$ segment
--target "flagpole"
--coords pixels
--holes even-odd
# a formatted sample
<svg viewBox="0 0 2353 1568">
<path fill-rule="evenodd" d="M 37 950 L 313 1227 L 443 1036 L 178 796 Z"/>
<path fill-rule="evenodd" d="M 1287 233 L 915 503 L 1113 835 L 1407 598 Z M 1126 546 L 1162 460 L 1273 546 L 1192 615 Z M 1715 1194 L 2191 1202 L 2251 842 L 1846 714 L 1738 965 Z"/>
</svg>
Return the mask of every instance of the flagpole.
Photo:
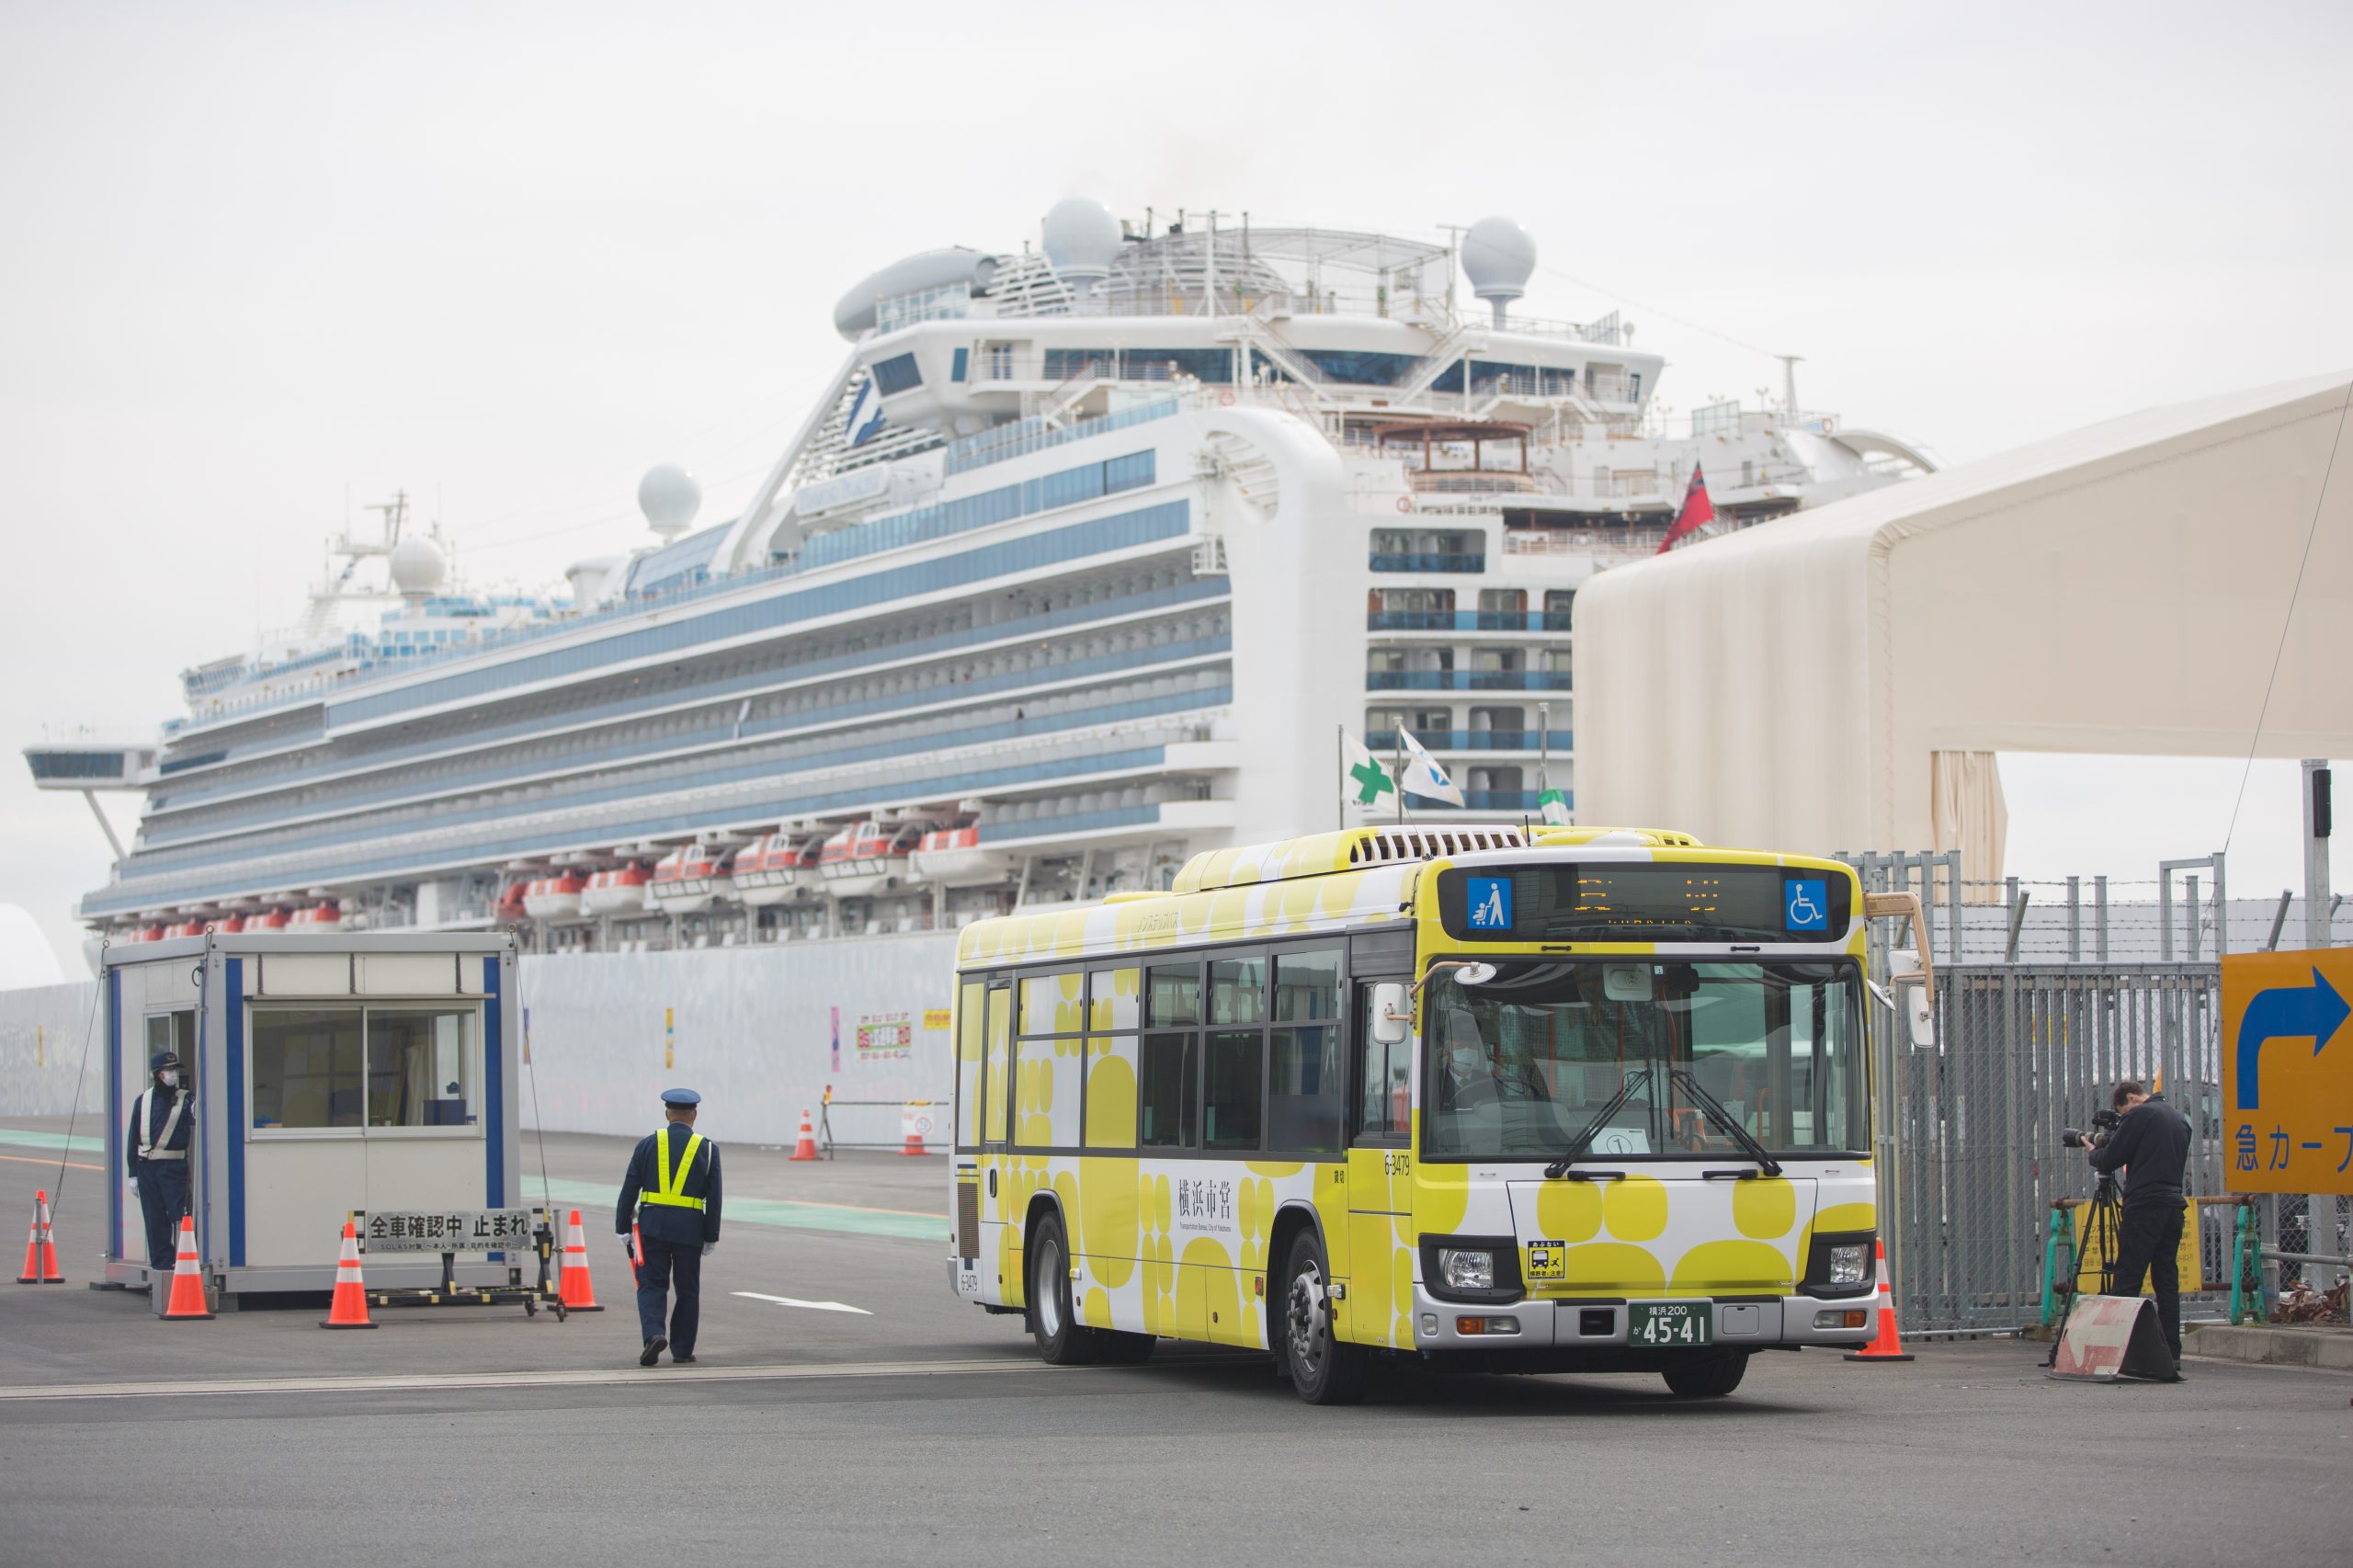
<svg viewBox="0 0 2353 1568">
<path fill-rule="evenodd" d="M 1543 808 L 1543 797 L 1549 790 L 1549 702 L 1539 702 L 1540 764 L 1539 800 L 1540 815 Z"/>
<path fill-rule="evenodd" d="M 1393 771 L 1397 799 L 1398 823 L 1403 825 L 1407 820 L 1404 804 L 1404 724 L 1406 717 L 1401 713 L 1398 721 L 1399 726 L 1394 734 L 1392 742 L 1393 756 Z"/>
<path fill-rule="evenodd" d="M 1346 828 L 1347 790 L 1344 782 L 1348 777 L 1346 745 L 1346 723 L 1336 724 L 1336 758 L 1339 765 L 1339 773 L 1344 783 L 1339 796 L 1337 809 L 1337 827 L 1344 832 Z"/>
</svg>

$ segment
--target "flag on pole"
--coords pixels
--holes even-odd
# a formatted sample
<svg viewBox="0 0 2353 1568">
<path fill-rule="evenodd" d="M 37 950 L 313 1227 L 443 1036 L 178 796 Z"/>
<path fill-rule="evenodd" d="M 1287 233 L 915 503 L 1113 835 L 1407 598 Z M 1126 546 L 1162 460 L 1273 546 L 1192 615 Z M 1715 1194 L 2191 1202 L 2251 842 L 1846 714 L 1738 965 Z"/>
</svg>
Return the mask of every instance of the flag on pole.
<svg viewBox="0 0 2353 1568">
<path fill-rule="evenodd" d="M 1346 803 L 1370 809 L 1378 805 L 1384 796 L 1394 798 L 1395 785 L 1388 770 L 1353 735 L 1343 733 L 1343 799 Z"/>
<path fill-rule="evenodd" d="M 1400 731 L 1404 745 L 1410 755 L 1400 781 L 1403 789 L 1409 793 L 1460 807 L 1467 804 L 1462 791 L 1449 778 L 1444 769 L 1415 738 L 1410 732 Z"/>
<path fill-rule="evenodd" d="M 1665 553 L 1676 544 L 1715 519 L 1715 512 L 1705 486 L 1701 465 L 1696 463 L 1677 515 L 1663 540 L 1658 553 Z"/>
<path fill-rule="evenodd" d="M 1559 790 L 1546 789 L 1540 793 L 1540 805 L 1543 821 L 1550 825 L 1570 825 L 1571 820 L 1566 794 Z"/>
</svg>

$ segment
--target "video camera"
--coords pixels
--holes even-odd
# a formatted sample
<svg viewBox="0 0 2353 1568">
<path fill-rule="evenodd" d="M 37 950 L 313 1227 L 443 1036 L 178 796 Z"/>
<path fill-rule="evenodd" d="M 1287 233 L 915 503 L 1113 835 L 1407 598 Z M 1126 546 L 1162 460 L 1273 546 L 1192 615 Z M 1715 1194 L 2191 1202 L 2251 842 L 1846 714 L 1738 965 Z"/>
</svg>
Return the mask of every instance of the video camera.
<svg viewBox="0 0 2353 1568">
<path fill-rule="evenodd" d="M 2061 1135 L 2063 1145 L 2068 1148 L 2083 1148 L 2097 1149 L 2109 1141 L 2122 1119 L 2121 1113 L 2110 1108 L 2099 1108 L 2090 1116 L 2091 1129 L 2090 1132 L 2073 1127 L 2063 1128 Z"/>
</svg>

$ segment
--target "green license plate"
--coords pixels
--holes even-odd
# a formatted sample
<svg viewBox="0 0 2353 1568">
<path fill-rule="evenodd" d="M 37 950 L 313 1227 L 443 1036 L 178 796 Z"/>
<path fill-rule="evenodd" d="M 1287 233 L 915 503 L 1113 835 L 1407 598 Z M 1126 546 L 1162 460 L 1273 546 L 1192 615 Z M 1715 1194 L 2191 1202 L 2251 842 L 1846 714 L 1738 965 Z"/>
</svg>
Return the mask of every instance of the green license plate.
<svg viewBox="0 0 2353 1568">
<path fill-rule="evenodd" d="M 1635 1303 L 1629 1308 L 1629 1344 L 1648 1347 L 1686 1347 L 1708 1346 L 1714 1342 L 1711 1302 Z"/>
</svg>

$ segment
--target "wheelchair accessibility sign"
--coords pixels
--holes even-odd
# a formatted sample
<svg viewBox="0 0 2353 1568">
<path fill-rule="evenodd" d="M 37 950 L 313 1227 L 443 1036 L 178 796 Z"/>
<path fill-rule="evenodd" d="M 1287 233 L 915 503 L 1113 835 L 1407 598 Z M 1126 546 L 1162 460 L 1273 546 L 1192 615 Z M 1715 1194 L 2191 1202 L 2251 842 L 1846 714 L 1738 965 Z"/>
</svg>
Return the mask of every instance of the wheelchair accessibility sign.
<svg viewBox="0 0 2353 1568">
<path fill-rule="evenodd" d="M 1820 879 L 1790 879 L 1784 881 L 1785 911 L 1785 929 L 1794 932 L 1828 930 L 1829 922 L 1827 881 Z"/>
<path fill-rule="evenodd" d="M 1508 878 L 1474 878 L 1468 880 L 1468 924 L 1471 929 L 1483 931 L 1508 931 L 1512 925 L 1512 885 Z"/>
</svg>

